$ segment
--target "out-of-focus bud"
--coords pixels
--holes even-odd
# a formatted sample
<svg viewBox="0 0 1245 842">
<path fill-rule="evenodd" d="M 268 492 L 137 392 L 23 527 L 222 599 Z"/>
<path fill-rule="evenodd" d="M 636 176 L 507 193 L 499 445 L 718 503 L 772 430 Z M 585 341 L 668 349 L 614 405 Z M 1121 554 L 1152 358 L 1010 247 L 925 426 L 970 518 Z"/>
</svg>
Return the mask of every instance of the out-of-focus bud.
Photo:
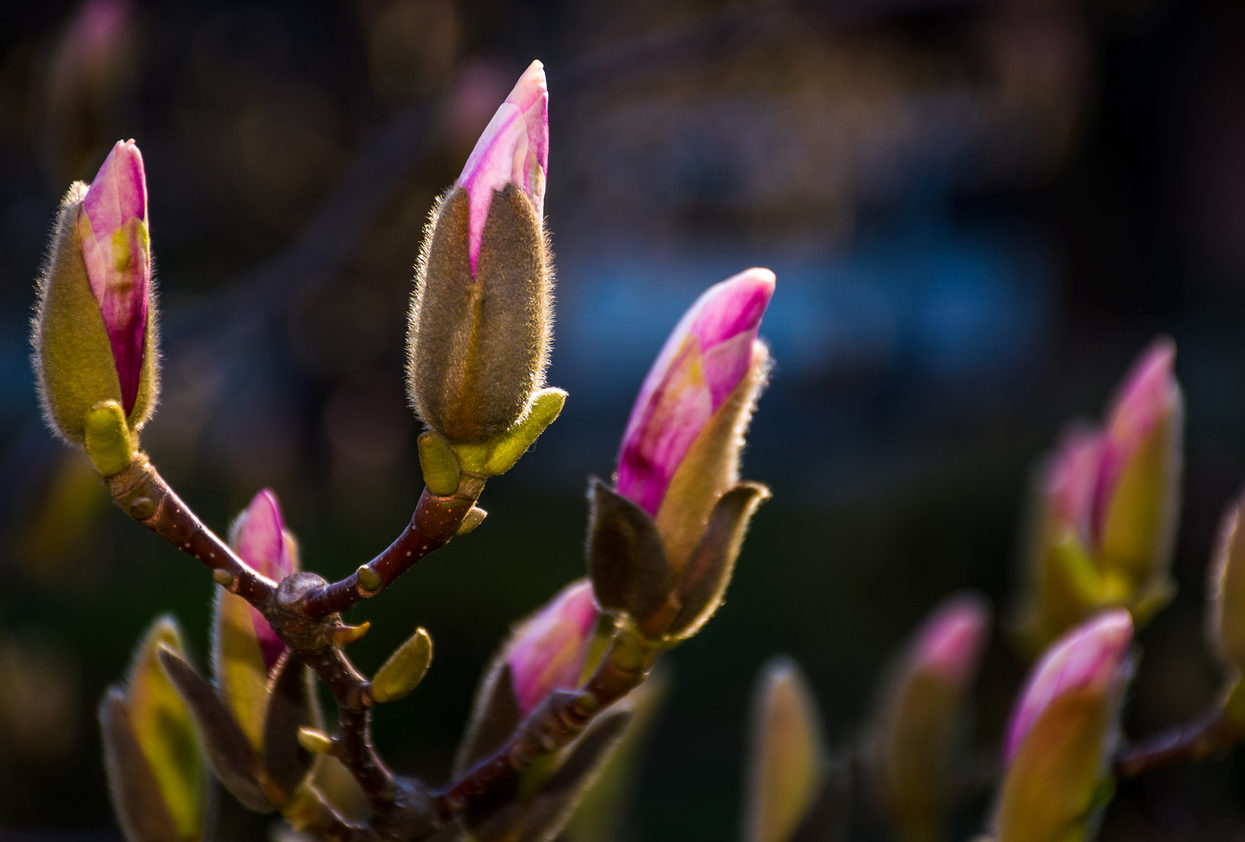
<svg viewBox="0 0 1245 842">
<path fill-rule="evenodd" d="M 1241 529 L 1241 508 L 1245 497 L 1241 497 L 1225 514 L 1215 560 L 1209 572 L 1208 602 L 1208 634 L 1212 648 L 1238 681 L 1245 670 L 1245 529 Z"/>
<path fill-rule="evenodd" d="M 537 707 L 555 690 L 570 690 L 579 686 L 598 614 L 590 584 L 584 579 L 569 585 L 516 629 L 506 650 L 505 661 L 508 666 L 513 691 L 521 715 L 525 716 Z"/>
<path fill-rule="evenodd" d="M 222 696 L 255 749 L 262 749 L 264 720 L 269 698 L 269 686 L 272 673 L 286 648 L 261 613 L 239 596 L 218 587 L 214 609 L 212 658 L 215 680 Z M 241 559 L 262 575 L 278 582 L 298 569 L 297 553 L 293 538 L 285 530 L 277 499 L 271 490 L 263 489 L 233 523 L 230 530 L 230 544 Z"/>
<path fill-rule="evenodd" d="M 945 602 L 925 621 L 894 668 L 882 698 L 871 755 L 878 805 L 902 838 L 916 842 L 941 838 L 943 822 L 954 799 L 959 771 L 957 754 L 963 729 L 967 691 L 976 673 L 989 628 L 989 610 L 982 599 L 974 595 L 961 595 Z"/>
<path fill-rule="evenodd" d="M 826 782 L 828 765 L 822 740 L 820 722 L 812 695 L 798 667 L 788 659 L 777 659 L 768 664 L 759 679 L 753 704 L 750 760 L 747 787 L 744 839 L 748 842 L 790 842 L 802 838 L 828 838 L 828 832 L 802 833 L 813 821 L 825 822 L 816 809 Z"/>
<path fill-rule="evenodd" d="M 642 385 L 625 432 L 619 456 L 615 490 L 595 484 L 589 544 L 590 567 L 600 606 L 628 612 L 649 634 L 687 636 L 699 629 L 721 602 L 750 515 L 769 492 L 763 487 L 737 480 L 744 432 L 769 369 L 769 352 L 756 335 L 776 282 L 770 270 L 753 268 L 713 286 L 699 298 L 674 329 Z"/>
<path fill-rule="evenodd" d="M 409 325 L 408 385 L 413 408 L 430 430 L 452 443 L 476 444 L 504 437 L 523 422 L 542 386 L 551 338 L 553 273 L 543 221 L 543 199 L 548 156 L 547 92 L 542 64 L 533 62 L 483 133 L 456 184 L 432 210 L 418 267 Z"/>
<path fill-rule="evenodd" d="M 133 141 L 117 142 L 90 186 L 74 183 L 62 202 L 43 275 L 32 341 L 44 412 L 52 428 L 72 443 L 88 447 L 87 418 L 93 409 L 110 401 L 117 404 L 130 431 L 137 431 L 150 415 L 157 394 L 157 361 L 146 187 L 141 155 Z"/>
<path fill-rule="evenodd" d="M 1170 598 L 1173 588 L 1168 574 L 1179 502 L 1180 444 L 1183 412 L 1181 394 L 1173 373 L 1175 349 L 1170 339 L 1159 339 L 1142 354 L 1114 400 L 1103 430 L 1075 429 L 1069 432 L 1044 468 L 1037 489 L 1037 516 L 1029 557 L 1029 589 L 1021 630 L 1033 648 L 1038 650 L 1063 631 L 1106 607 L 1127 606 L 1140 623 Z"/>
<path fill-rule="evenodd" d="M 1109 761 L 1117 740 L 1121 704 L 1132 666 L 1129 651 L 1134 627 L 1128 611 L 1116 609 L 1101 614 L 1073 629 L 1051 647 L 1032 671 L 1014 711 L 1005 738 L 1004 759 L 1007 769 L 995 816 L 997 842 L 1046 842 L 1050 840 L 1083 839 L 1092 827 L 1109 777 Z"/>
<path fill-rule="evenodd" d="M 177 652 L 181 647 L 180 634 L 173 619 L 163 616 L 151 628 L 139 649 L 125 687 L 111 687 L 100 706 L 103 743 L 112 800 L 127 839 L 137 842 L 167 842 L 171 840 L 196 840 L 203 839 L 208 780 L 201 742 L 188 710 L 162 669 L 157 657 L 161 646 Z"/>
</svg>

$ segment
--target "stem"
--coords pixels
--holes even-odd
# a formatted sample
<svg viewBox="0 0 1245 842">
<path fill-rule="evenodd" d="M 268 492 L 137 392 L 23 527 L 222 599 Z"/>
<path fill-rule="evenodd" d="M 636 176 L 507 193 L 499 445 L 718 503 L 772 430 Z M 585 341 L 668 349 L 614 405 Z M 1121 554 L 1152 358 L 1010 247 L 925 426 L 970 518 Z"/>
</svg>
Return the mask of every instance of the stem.
<svg viewBox="0 0 1245 842">
<path fill-rule="evenodd" d="M 526 769 L 534 760 L 553 753 L 570 744 L 600 712 L 635 688 L 648 676 L 658 651 L 629 627 L 621 627 L 616 631 L 610 647 L 598 668 L 580 692 L 556 692 L 530 715 L 493 754 L 475 765 L 456 781 L 434 794 L 435 813 L 445 823 L 473 802 L 485 796 L 499 783 Z"/>
<path fill-rule="evenodd" d="M 365 575 L 375 583 L 376 587 L 369 587 L 360 581 L 358 570 L 343 579 L 323 587 L 308 595 L 303 605 L 304 614 L 311 619 L 321 619 L 348 609 L 364 599 L 377 595 L 420 559 L 449 542 L 454 536 L 483 490 L 485 479 L 479 475 L 463 474 L 458 489 L 451 496 L 439 496 L 424 488 L 410 522 L 400 536 L 387 548 L 360 569 L 369 571 Z"/>
<path fill-rule="evenodd" d="M 139 453 L 125 470 L 105 478 L 106 486 L 117 505 L 132 518 L 180 550 L 197 559 L 208 567 L 223 574 L 218 581 L 231 592 L 239 595 L 263 612 L 277 589 L 275 583 L 258 573 L 241 559 L 186 506 L 156 470 L 144 453 Z"/>
<path fill-rule="evenodd" d="M 1145 739 L 1139 743 L 1121 748 L 1115 759 L 1115 772 L 1121 779 L 1128 779 L 1170 765 L 1196 762 L 1225 751 L 1241 740 L 1244 735 L 1242 729 L 1223 708 L 1217 708 L 1189 723 Z"/>
</svg>

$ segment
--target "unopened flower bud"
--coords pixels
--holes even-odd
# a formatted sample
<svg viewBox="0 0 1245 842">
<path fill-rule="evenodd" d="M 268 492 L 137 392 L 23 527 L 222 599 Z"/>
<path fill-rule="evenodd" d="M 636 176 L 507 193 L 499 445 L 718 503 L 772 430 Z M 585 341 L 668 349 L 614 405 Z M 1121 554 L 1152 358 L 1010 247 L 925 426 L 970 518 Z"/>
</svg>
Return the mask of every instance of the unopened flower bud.
<svg viewBox="0 0 1245 842">
<path fill-rule="evenodd" d="M 1124 382 L 1101 430 L 1080 428 L 1069 432 L 1046 466 L 1038 488 L 1039 517 L 1029 561 L 1030 586 L 1026 634 L 1037 648 L 1103 607 L 1126 606 L 1142 621 L 1172 593 L 1169 574 L 1179 493 L 1182 399 L 1173 372 L 1175 348 L 1169 340 L 1159 339 L 1142 355 Z"/>
<path fill-rule="evenodd" d="M 1022 842 L 1082 838 L 1095 817 L 1093 807 L 1109 772 L 1109 762 L 1118 737 L 1120 707 L 1132 667 L 1129 652 L 1134 627 L 1128 611 L 1118 609 L 1106 612 L 1076 627 L 1054 644 L 1033 669 L 1011 717 L 1003 752 L 1007 769 L 995 816 L 996 842 Z"/>
<path fill-rule="evenodd" d="M 553 690 L 578 688 L 598 613 L 593 598 L 592 588 L 585 579 L 570 584 L 516 629 L 507 648 L 505 658 L 521 717 L 525 716 L 537 707 Z"/>
<path fill-rule="evenodd" d="M 110 400 L 118 403 L 131 430 L 139 429 L 151 413 L 157 393 L 157 361 L 146 187 L 141 155 L 133 141 L 117 142 L 90 186 L 75 182 L 63 200 L 40 287 L 40 296 L 32 341 L 43 409 L 50 425 L 70 442 L 85 445 L 84 419 L 95 405 Z"/>
<path fill-rule="evenodd" d="M 287 648 L 261 613 L 240 596 L 219 588 L 214 613 L 213 665 L 217 686 L 239 724 L 257 749 L 261 746 L 263 720 L 268 701 L 268 687 L 274 669 Z M 277 499 L 272 491 L 266 489 L 259 492 L 230 527 L 230 544 L 240 558 L 260 574 L 278 582 L 298 570 L 297 553 L 293 538 L 285 530 Z"/>
<path fill-rule="evenodd" d="M 456 184 L 432 210 L 418 267 L 409 325 L 408 381 L 413 408 L 428 427 L 452 443 L 474 443 L 498 436 L 523 419 L 543 382 L 551 336 L 553 271 L 543 222 L 543 204 L 548 155 L 547 92 L 542 64 L 533 62 L 483 133 Z"/>
<path fill-rule="evenodd" d="M 989 610 L 977 596 L 965 595 L 946 601 L 927 619 L 896 666 L 884 693 L 875 739 L 873 760 L 879 806 L 905 839 L 924 840 L 937 838 L 955 793 L 958 742 L 962 732 L 964 701 L 977 669 L 988 632 Z"/>
<path fill-rule="evenodd" d="M 1221 662 L 1238 676 L 1245 672 L 1245 531 L 1241 524 L 1241 500 L 1230 507 L 1224 518 L 1215 560 L 1210 569 L 1208 627 L 1210 641 Z"/>
<path fill-rule="evenodd" d="M 618 458 L 617 491 L 637 504 L 655 520 L 672 567 L 678 570 L 696 544 L 718 498 L 738 481 L 739 460 L 745 430 L 769 368 L 769 350 L 757 338 L 760 322 L 775 288 L 775 277 L 768 269 L 752 268 L 706 289 L 678 323 L 645 378 L 627 424 Z"/>
</svg>

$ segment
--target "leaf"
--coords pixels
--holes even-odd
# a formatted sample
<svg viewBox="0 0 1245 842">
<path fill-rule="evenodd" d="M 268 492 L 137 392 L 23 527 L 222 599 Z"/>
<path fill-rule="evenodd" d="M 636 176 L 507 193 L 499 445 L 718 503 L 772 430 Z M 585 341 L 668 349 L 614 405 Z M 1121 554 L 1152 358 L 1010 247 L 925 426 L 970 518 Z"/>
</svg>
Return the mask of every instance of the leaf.
<svg viewBox="0 0 1245 842">
<path fill-rule="evenodd" d="M 758 505 L 771 495 L 766 487 L 756 483 L 741 483 L 722 495 L 713 508 L 703 535 L 681 571 L 675 588 L 681 605 L 670 627 L 671 634 L 684 638 L 694 635 L 717 610 L 729 584 L 748 524 Z"/>
<path fill-rule="evenodd" d="M 130 842 L 180 842 L 184 838 L 198 839 L 202 836 L 183 837 L 179 834 L 162 796 L 160 788 L 134 735 L 122 691 L 112 686 L 102 700 L 99 713 L 107 774 L 112 802 L 126 839 Z"/>
<path fill-rule="evenodd" d="M 160 651 L 181 651 L 180 633 L 172 617 L 164 616 L 156 621 L 147 634 L 137 654 L 129 676 L 125 702 L 128 720 L 135 740 L 140 747 L 175 827 L 182 838 L 197 838 L 201 834 L 206 802 L 206 772 L 200 740 L 186 706 L 156 660 Z"/>
<path fill-rule="evenodd" d="M 589 571 L 598 605 L 603 609 L 625 611 L 638 621 L 653 616 L 665 605 L 670 595 L 671 576 L 662 543 L 652 519 L 636 504 L 618 493 L 598 479 L 593 479 L 589 491 L 591 506 L 587 551 Z"/>
<path fill-rule="evenodd" d="M 422 680 L 430 665 L 433 652 L 432 641 L 426 629 L 420 627 L 397 649 L 390 656 L 375 674 L 372 683 L 372 696 L 377 703 L 386 703 L 401 699 L 414 690 Z"/>
<path fill-rule="evenodd" d="M 208 759 L 218 779 L 242 804 L 257 812 L 266 813 L 272 811 L 274 807 L 261 788 L 259 759 L 244 733 L 206 680 L 176 652 L 162 646 L 159 652 L 159 660 L 178 692 L 189 707 L 203 737 Z"/>
<path fill-rule="evenodd" d="M 514 693 L 510 670 L 503 656 L 498 654 L 482 678 L 454 765 L 454 774 L 458 777 L 499 747 L 521 721 L 519 706 Z"/>
<path fill-rule="evenodd" d="M 221 588 L 216 588 L 213 610 L 211 660 L 215 683 L 231 713 L 255 751 L 262 750 L 265 709 L 268 703 L 267 690 L 269 679 L 266 665 L 255 629 L 253 610 L 246 600 Z"/>
<path fill-rule="evenodd" d="M 318 727 L 320 718 L 316 708 L 310 672 L 305 665 L 287 652 L 275 668 L 265 717 L 262 760 L 264 769 L 269 781 L 288 799 L 310 771 L 314 757 L 302 747 L 298 740 L 299 729 L 303 727 Z"/>
</svg>

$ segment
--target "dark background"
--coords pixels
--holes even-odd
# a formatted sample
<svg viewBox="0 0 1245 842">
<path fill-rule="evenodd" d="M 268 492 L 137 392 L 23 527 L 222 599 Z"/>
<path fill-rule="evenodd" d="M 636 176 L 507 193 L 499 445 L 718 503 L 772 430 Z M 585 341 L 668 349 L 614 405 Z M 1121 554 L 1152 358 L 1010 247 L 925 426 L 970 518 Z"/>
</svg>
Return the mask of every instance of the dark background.
<svg viewBox="0 0 1245 842">
<path fill-rule="evenodd" d="M 81 458 L 58 445 L 40 423 L 26 349 L 34 280 L 57 199 L 72 179 L 90 179 L 117 138 L 135 137 L 145 156 L 163 324 L 164 396 L 142 442 L 162 472 L 207 522 L 221 529 L 261 486 L 276 490 L 309 568 L 340 577 L 383 548 L 404 526 L 421 486 L 403 380 L 405 312 L 423 221 L 434 196 L 452 182 L 488 118 L 532 57 L 547 64 L 552 141 L 546 209 L 559 264 L 558 329 L 549 381 L 572 394 L 562 418 L 513 472 L 488 485 L 486 526 L 422 563 L 387 594 L 352 615 L 374 621 L 357 660 L 372 669 L 418 624 L 432 631 L 437 661 L 417 694 L 378 713 L 378 740 L 397 769 L 443 780 L 477 675 L 508 627 L 581 571 L 586 477 L 609 474 L 631 399 L 666 332 L 703 287 L 750 265 L 770 266 L 780 281 L 763 327 L 778 363 L 753 425 L 744 471 L 775 491 L 756 519 L 725 607 L 700 636 L 669 657 L 671 683 L 644 752 L 622 837 L 639 841 L 736 837 L 751 681 L 771 654 L 790 653 L 808 672 L 835 748 L 853 744 L 888 656 L 940 597 L 967 587 L 990 595 L 1006 623 L 1030 470 L 1070 417 L 1097 417 L 1129 362 L 1158 333 L 1173 335 L 1189 414 L 1176 602 L 1139 637 L 1144 653 L 1125 724 L 1136 735 L 1186 719 L 1210 703 L 1219 678 L 1202 640 L 1203 573 L 1221 511 L 1245 480 L 1245 8 L 1234 2 L 1020 0 L 730 3 L 621 0 L 608 4 L 359 0 L 355 2 L 6 4 L 0 15 L 0 837 L 114 839 L 93 712 L 106 685 L 122 678 L 132 645 L 157 612 L 174 612 L 203 663 L 211 587 L 206 572 L 115 512 Z M 1245 839 L 1243 762 L 1236 757 L 1126 783 L 1107 813 L 1103 839 Z M 973 743 L 989 761 L 1024 668 L 1004 630 L 995 632 L 975 708 Z M 222 835 L 258 838 L 264 828 L 223 797 Z M 981 829 L 991 797 L 985 790 L 962 813 L 956 839 Z M 854 838 L 882 838 L 867 818 L 857 817 Z"/>
</svg>

